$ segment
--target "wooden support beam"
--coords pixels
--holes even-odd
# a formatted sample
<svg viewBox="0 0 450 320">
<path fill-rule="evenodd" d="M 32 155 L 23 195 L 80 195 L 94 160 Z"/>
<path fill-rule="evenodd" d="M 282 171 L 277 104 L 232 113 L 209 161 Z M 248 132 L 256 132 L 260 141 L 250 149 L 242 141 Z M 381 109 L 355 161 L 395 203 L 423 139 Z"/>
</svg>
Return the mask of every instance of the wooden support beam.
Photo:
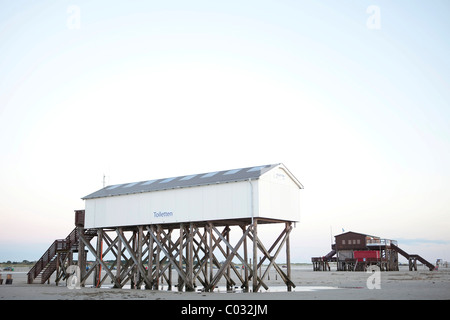
<svg viewBox="0 0 450 320">
<path fill-rule="evenodd" d="M 292 230 L 291 226 L 290 229 L 283 229 L 283 230 L 280 234 L 277 239 L 272 245 L 269 250 L 266 250 L 263 245 L 261 241 L 257 241 L 258 245 L 260 248 L 265 254 L 260 263 L 261 264 L 268 258 L 270 258 L 270 254 L 273 249 L 277 247 L 276 246 L 280 241 L 280 240 L 285 238 L 287 232 Z M 273 265 L 282 278 L 285 282 L 286 284 L 287 279 L 289 279 L 282 269 L 277 265 L 279 264 L 274 263 L 274 265 Z M 255 241 L 253 237 L 250 234 L 249 237 L 252 241 Z M 295 287 L 295 284 L 291 283 L 291 285 Z"/>
<path fill-rule="evenodd" d="M 147 277 L 150 281 L 150 285 L 149 286 L 146 282 L 146 289 L 153 289 L 154 284 L 153 273 L 154 250 L 154 238 L 152 237 L 153 231 L 151 228 L 147 227 L 148 234 L 149 238 L 149 243 L 148 264 Z"/>
<path fill-rule="evenodd" d="M 85 247 L 84 242 L 79 242 L 78 249 L 78 265 L 80 269 L 80 277 L 82 280 L 86 273 L 86 264 Z M 78 231 L 79 237 L 84 234 L 84 228 L 82 227 L 78 227 Z M 84 287 L 85 285 L 83 281 L 80 281 L 80 286 Z"/>
<path fill-rule="evenodd" d="M 169 291 L 172 284 L 172 279 L 171 271 L 174 261 L 176 265 L 176 257 L 179 256 L 177 252 L 174 256 L 171 252 L 176 251 L 180 238 L 174 244 L 171 239 L 172 229 L 169 229 L 169 232 L 166 234 L 160 225 L 157 226 L 160 237 L 161 238 L 157 240 L 163 250 L 164 256 L 159 262 L 159 272 L 161 276 L 165 278 L 168 284 Z M 170 275 L 166 276 L 165 272 L 169 268 L 169 274 Z M 169 263 L 165 264 L 163 263 L 167 260 Z M 155 266 L 155 274 L 157 268 Z M 159 249 L 161 248 L 156 248 Z"/>
<path fill-rule="evenodd" d="M 172 264 L 172 265 L 184 282 L 186 281 L 186 274 L 179 266 L 175 260 L 175 258 L 169 253 L 161 242 L 156 235 L 152 232 L 150 234 L 157 246 L 158 249 L 162 251 L 167 258 L 170 264 Z M 150 228 L 151 231 L 151 227 L 147 227 Z"/>
<path fill-rule="evenodd" d="M 189 231 L 187 239 L 186 254 L 186 281 L 185 285 L 186 287 L 186 291 L 193 291 L 195 290 L 193 280 L 193 227 L 194 229 L 193 223 L 189 223 Z"/>
<path fill-rule="evenodd" d="M 110 236 L 105 232 L 103 232 L 103 239 L 107 245 L 107 247 L 104 252 L 104 255 L 108 254 L 109 250 L 110 251 L 115 255 L 113 256 L 117 257 L 117 254 L 115 250 L 113 250 L 117 248 L 117 246 L 116 246 L 119 240 L 120 239 L 116 236 L 114 240 L 112 240 Z"/>
<path fill-rule="evenodd" d="M 108 267 L 98 255 L 96 251 L 92 246 L 88 240 L 86 239 L 82 233 L 80 233 L 79 236 L 79 238 L 82 242 L 94 256 L 95 257 L 97 262 L 100 263 L 111 278 L 114 283 L 118 286 L 120 286 L 116 279 Z"/>
<path fill-rule="evenodd" d="M 132 249 L 129 244 L 126 240 L 125 236 L 124 236 L 122 228 L 117 228 L 119 229 L 116 229 L 117 234 L 122 241 L 129 254 L 136 265 L 141 274 L 146 274 L 145 270 L 142 265 L 142 261 L 139 261 L 136 256 L 134 251 Z M 150 282 L 147 277 L 144 277 L 145 284 L 146 283 L 149 287 L 150 283 Z"/>
<path fill-rule="evenodd" d="M 168 266 L 168 280 L 167 278 L 168 289 L 170 292 L 172 285 L 172 264 L 170 263 L 166 266 Z M 172 233 L 172 229 L 169 229 L 168 236 L 168 246 L 169 252 L 171 255 L 174 247 L 171 238 Z"/>
<path fill-rule="evenodd" d="M 247 244 L 247 236 L 245 236 L 244 241 L 244 258 L 245 264 L 243 264 L 244 272 L 244 277 L 243 286 L 244 292 L 248 292 L 249 290 L 249 274 L 247 266 L 248 257 Z M 243 233 L 244 234 L 246 230 L 245 227 L 246 226 L 241 226 Z"/>
<path fill-rule="evenodd" d="M 181 223 L 180 226 L 179 230 L 180 234 L 179 239 L 180 239 L 179 246 L 179 250 L 178 254 L 179 258 L 178 265 L 178 271 L 177 269 L 178 275 L 178 290 L 179 292 L 183 291 L 183 289 L 185 282 L 185 276 L 183 277 L 182 267 L 183 257 L 183 250 L 184 228 L 184 224 Z"/>
<path fill-rule="evenodd" d="M 232 287 L 236 283 L 232 280 L 230 275 L 228 271 L 230 267 L 232 268 L 236 275 L 243 284 L 244 281 L 239 272 L 234 265 L 235 264 L 230 263 L 227 268 L 227 272 L 223 274 L 227 281 Z M 225 251 L 220 244 L 221 240 L 222 239 L 220 237 L 216 239 L 213 233 L 212 235 L 212 239 L 214 242 L 212 249 L 212 253 L 217 247 L 225 258 L 229 256 L 229 248 L 227 245 L 226 248 L 227 250 Z M 225 226 L 225 227 L 221 234 L 226 240 L 229 244 L 229 236 L 230 230 L 229 226 Z M 217 259 L 214 254 L 212 255 L 213 259 L 213 264 L 220 268 L 221 265 Z"/>
<path fill-rule="evenodd" d="M 286 244 L 286 259 L 287 273 L 287 277 L 289 280 L 290 282 L 291 276 L 291 272 L 290 253 L 290 238 L 289 236 L 292 229 L 292 225 L 290 222 L 286 222 L 285 226 L 286 234 L 285 240 Z M 292 287 L 290 283 L 288 283 L 287 286 L 287 291 L 290 292 L 292 291 Z"/>
<path fill-rule="evenodd" d="M 210 238 L 212 229 L 210 224 L 204 227 L 204 231 L 203 236 L 197 227 L 196 234 L 200 237 L 200 241 L 194 238 L 194 244 L 197 246 L 194 250 L 194 256 L 197 260 L 198 263 L 194 269 L 194 281 L 199 280 L 204 288 L 208 287 L 213 277 L 213 265 L 220 269 L 221 264 L 214 254 L 214 250 L 218 247 L 224 256 L 228 256 L 220 245 L 221 240 L 215 238 L 213 234 L 211 240 Z M 228 283 L 236 284 L 226 272 L 224 275 Z M 229 231 L 228 225 L 222 232 L 222 236 L 226 236 Z M 238 277 L 240 276 L 234 265 L 230 264 L 235 271 Z M 198 274 L 202 273 L 204 277 L 203 281 Z M 199 252 L 202 251 L 204 255 L 200 258 Z M 212 246 L 208 244 L 212 239 Z M 207 270 L 209 265 L 209 271 Z"/>
<path fill-rule="evenodd" d="M 213 281 L 213 229 L 211 221 L 208 225 L 208 229 L 209 241 L 207 252 L 208 250 L 209 266 L 209 278 L 207 284 L 210 285 Z M 211 286 L 209 291 L 213 291 L 215 287 Z"/>
<path fill-rule="evenodd" d="M 263 280 L 269 271 L 272 266 L 273 265 L 287 286 L 289 292 L 289 287 L 294 287 L 295 289 L 295 284 L 290 280 L 290 276 L 284 273 L 282 269 L 275 262 L 276 259 L 281 250 L 281 249 L 289 237 L 289 233 L 290 233 L 292 229 L 292 225 L 288 228 L 286 229 L 281 233 L 285 235 L 284 236 L 284 237 L 277 249 L 274 256 L 270 256 L 270 252 L 266 250 L 266 249 L 260 240 L 258 239 L 253 238 L 253 241 L 257 240 L 256 241 L 259 247 L 265 256 L 270 262 L 263 276 L 262 277 Z M 259 284 L 256 289 L 259 290 L 260 286 Z"/>
<path fill-rule="evenodd" d="M 200 232 L 200 228 L 196 228 L 194 231 L 193 246 L 194 244 L 193 253 L 193 259 L 197 262 L 193 267 L 193 276 L 194 286 L 196 286 L 196 280 L 200 281 L 201 285 L 205 288 L 208 284 L 208 251 L 207 253 L 208 247 L 207 240 L 208 238 L 207 233 L 207 229 L 206 225 L 203 229 L 203 234 Z M 195 239 L 198 234 L 199 240 Z M 201 275 L 204 275 L 202 280 Z M 202 251 L 203 257 L 201 254 Z"/>
<path fill-rule="evenodd" d="M 240 259 L 243 264 L 248 268 L 249 267 L 246 261 L 239 255 L 237 251 L 249 233 L 251 229 L 251 227 L 247 228 L 238 242 L 235 246 L 236 247 L 232 247 L 230 243 L 226 241 L 226 240 L 223 236 L 217 229 L 214 225 L 213 230 L 218 234 L 221 239 L 226 245 L 230 247 L 231 252 L 214 277 L 208 288 L 206 288 L 206 291 L 210 291 L 218 282 L 222 276 L 225 270 L 235 256 Z"/>
<path fill-rule="evenodd" d="M 143 232 L 143 226 L 138 226 L 137 241 L 137 259 L 142 267 L 143 268 L 138 268 L 137 275 L 136 284 L 137 288 L 140 288 L 141 283 L 147 279 L 145 270 L 142 265 L 143 255 L 143 251 L 142 249 L 144 237 Z M 145 284 L 148 286 L 148 283 Z"/>
<path fill-rule="evenodd" d="M 229 291 L 231 290 L 234 283 L 235 282 L 231 281 L 231 276 L 230 272 L 231 270 L 230 265 L 228 265 L 226 273 L 226 278 L 227 280 L 226 285 L 227 291 Z M 227 242 L 229 243 L 230 241 L 230 230 L 229 226 L 226 226 L 227 232 L 225 237 Z M 227 245 L 226 250 L 226 255 L 224 256 L 228 256 L 230 253 L 230 249 Z M 235 271 L 237 271 L 232 263 L 231 264 L 232 266 Z M 239 277 L 239 272 L 237 272 L 236 273 Z"/>
<path fill-rule="evenodd" d="M 257 292 L 258 288 L 257 275 L 258 266 L 257 261 L 258 244 L 256 240 L 254 239 L 258 239 L 257 234 L 257 228 L 258 220 L 254 218 L 253 227 L 252 225 L 253 241 L 253 292 Z"/>
<path fill-rule="evenodd" d="M 69 275 L 68 275 L 66 270 L 68 266 L 72 265 L 71 261 L 72 251 L 67 251 L 63 252 L 59 252 L 57 253 L 57 257 L 56 264 L 57 262 L 56 271 L 56 275 L 55 282 L 57 286 L 61 280 L 65 280 L 67 279 Z"/>
<path fill-rule="evenodd" d="M 122 264 L 121 266 L 122 254 L 122 240 L 117 236 L 118 241 L 117 246 L 116 265 L 116 277 L 115 288 L 121 288 L 122 286 L 121 270 Z"/>
<path fill-rule="evenodd" d="M 264 281 L 272 268 L 276 270 L 286 284 L 289 292 L 294 285 L 291 280 L 290 245 L 289 235 L 292 229 L 291 223 L 285 221 L 283 230 L 267 251 L 258 236 L 258 224 L 263 224 L 263 220 L 254 219 L 252 225 L 247 221 L 238 225 L 243 229 L 240 239 L 234 244 L 230 244 L 231 228 L 226 223 L 206 222 L 199 223 L 179 224 L 179 235 L 173 231 L 178 229 L 178 225 L 147 225 L 110 229 L 98 229 L 96 250 L 89 242 L 91 238 L 81 233 L 79 249 L 86 247 L 96 258 L 92 269 L 84 273 L 83 282 L 90 275 L 95 275 L 94 286 L 101 285 L 109 276 L 116 288 L 120 288 L 130 280 L 132 288 L 140 288 L 144 283 L 146 288 L 153 288 L 157 290 L 159 282 L 166 280 L 169 288 L 173 285 L 172 280 L 172 268 L 178 275 L 178 291 L 193 291 L 196 285 L 202 285 L 205 291 L 213 291 L 221 279 L 226 280 L 227 291 L 235 285 L 233 271 L 239 280 L 244 291 L 249 291 L 249 283 L 251 279 L 253 291 L 258 292 L 261 287 L 268 288 Z M 64 259 L 70 259 L 61 253 L 58 258 L 57 275 L 58 280 L 63 279 L 65 271 L 63 267 Z M 276 263 L 276 259 L 282 249 L 286 249 L 286 260 L 287 270 L 282 270 L 280 266 Z M 102 256 L 112 252 L 116 258 L 114 264 L 109 269 L 103 261 Z M 239 269 L 233 262 L 234 257 L 242 263 L 243 269 Z M 252 240 L 252 254 L 248 252 L 248 239 Z M 79 256 L 82 264 L 84 255 L 80 251 Z M 264 270 L 264 263 L 268 259 L 268 267 Z M 116 238 L 109 236 L 108 232 L 115 234 Z M 221 257 L 225 257 L 225 262 L 220 263 Z M 102 276 L 99 271 L 100 268 L 105 271 Z M 117 266 L 117 271 L 113 271 L 113 266 Z M 148 264 L 148 270 L 144 269 Z"/>
<path fill-rule="evenodd" d="M 101 264 L 97 263 L 96 263 L 95 267 L 91 268 L 96 270 L 94 270 L 93 283 L 93 287 L 99 287 L 100 285 L 101 271 Z M 103 252 L 102 248 L 103 236 L 102 238 L 103 230 L 98 228 L 97 233 L 97 237 L 96 250 L 99 255 L 100 260 L 102 260 Z"/>
<path fill-rule="evenodd" d="M 131 280 L 134 274 L 133 269 L 135 265 L 135 263 L 131 257 L 127 257 L 126 253 L 128 252 L 127 246 L 123 242 L 123 246 L 121 254 L 122 257 L 125 262 L 122 266 L 121 277 L 122 281 L 122 285 L 124 285 L 129 281 Z M 129 247 L 132 247 L 133 237 L 132 235 L 128 241 L 125 236 L 124 239 Z"/>
</svg>

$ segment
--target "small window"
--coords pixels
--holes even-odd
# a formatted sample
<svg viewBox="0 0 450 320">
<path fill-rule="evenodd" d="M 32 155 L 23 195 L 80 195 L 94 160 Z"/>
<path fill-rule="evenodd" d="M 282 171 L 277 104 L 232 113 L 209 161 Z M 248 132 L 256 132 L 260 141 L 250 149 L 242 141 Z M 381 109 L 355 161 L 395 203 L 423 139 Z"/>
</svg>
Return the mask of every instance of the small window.
<svg viewBox="0 0 450 320">
<path fill-rule="evenodd" d="M 344 240 L 342 240 L 342 245 L 345 245 L 346 243 L 346 241 Z"/>
<path fill-rule="evenodd" d="M 360 243 L 360 239 L 357 239 L 357 243 L 359 246 Z"/>
</svg>

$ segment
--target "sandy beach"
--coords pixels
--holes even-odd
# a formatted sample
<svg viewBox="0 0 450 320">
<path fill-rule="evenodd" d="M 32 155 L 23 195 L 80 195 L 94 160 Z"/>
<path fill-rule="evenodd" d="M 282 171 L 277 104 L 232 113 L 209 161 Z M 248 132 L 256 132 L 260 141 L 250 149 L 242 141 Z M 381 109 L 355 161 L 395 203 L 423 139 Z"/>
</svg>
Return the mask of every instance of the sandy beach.
<svg viewBox="0 0 450 320">
<path fill-rule="evenodd" d="M 422 268 L 417 271 L 410 271 L 405 267 L 401 267 L 401 271 L 380 272 L 378 280 L 368 279 L 375 274 L 363 272 L 345 272 L 341 271 L 315 272 L 308 266 L 293 266 L 292 271 L 292 278 L 296 286 L 289 293 L 281 280 L 271 270 L 270 279 L 265 282 L 271 289 L 255 293 L 242 293 L 238 287 L 235 293 L 227 293 L 222 285 L 213 293 L 201 292 L 200 288 L 195 292 L 187 292 L 167 291 L 167 285 L 162 285 L 159 290 L 129 289 L 128 285 L 121 289 L 114 289 L 107 285 L 100 288 L 92 288 L 92 281 L 88 281 L 85 287 L 78 289 L 69 289 L 63 282 L 57 287 L 53 281 L 48 284 L 26 284 L 28 268 L 18 268 L 13 272 L 1 272 L 2 278 L 6 279 L 7 274 L 11 274 L 14 282 L 8 286 L 4 282 L 0 287 L 0 300 L 197 300 L 226 300 L 230 301 L 251 300 L 446 300 L 450 299 L 450 268 L 431 271 Z"/>
</svg>

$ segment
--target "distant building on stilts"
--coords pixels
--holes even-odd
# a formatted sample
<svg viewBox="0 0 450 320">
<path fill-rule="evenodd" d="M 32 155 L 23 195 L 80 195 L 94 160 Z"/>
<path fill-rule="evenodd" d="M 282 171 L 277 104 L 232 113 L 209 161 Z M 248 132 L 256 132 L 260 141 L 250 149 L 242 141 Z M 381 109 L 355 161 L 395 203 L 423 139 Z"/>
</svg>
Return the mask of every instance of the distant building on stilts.
<svg viewBox="0 0 450 320">
<path fill-rule="evenodd" d="M 325 256 L 312 258 L 313 268 L 314 271 L 330 271 L 330 262 L 336 262 L 337 266 L 337 271 L 365 271 L 368 266 L 375 265 L 379 267 L 381 271 L 399 271 L 398 253 L 408 259 L 410 270 L 417 270 L 417 261 L 421 262 L 431 270 L 436 267 L 420 256 L 415 254 L 411 255 L 398 247 L 397 241 L 388 239 L 383 239 L 379 237 L 350 231 L 335 236 L 335 244 L 332 245 L 332 250 Z"/>
</svg>

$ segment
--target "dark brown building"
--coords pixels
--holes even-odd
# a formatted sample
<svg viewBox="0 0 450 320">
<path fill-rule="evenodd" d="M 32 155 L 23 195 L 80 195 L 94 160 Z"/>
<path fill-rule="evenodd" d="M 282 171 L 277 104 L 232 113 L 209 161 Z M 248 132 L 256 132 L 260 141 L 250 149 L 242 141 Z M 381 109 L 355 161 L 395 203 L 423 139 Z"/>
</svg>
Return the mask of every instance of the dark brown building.
<svg viewBox="0 0 450 320">
<path fill-rule="evenodd" d="M 378 265 L 381 270 L 391 271 L 398 270 L 398 255 L 396 251 L 392 249 L 392 244 L 396 244 L 395 240 L 382 239 L 379 237 L 350 231 L 335 236 L 335 244 L 332 245 L 332 251 L 325 256 L 321 257 L 312 258 L 314 269 L 318 271 L 330 269 L 328 262 L 332 261 L 337 263 L 337 271 L 356 271 L 358 270 L 363 271 L 369 265 Z"/>
<path fill-rule="evenodd" d="M 350 231 L 335 236 L 335 244 L 332 245 L 332 251 L 325 256 L 312 258 L 314 271 L 323 271 L 330 270 L 329 262 L 337 262 L 337 271 L 364 271 L 369 265 L 377 265 L 381 270 L 388 271 L 399 271 L 398 258 L 399 253 L 409 261 L 409 270 L 417 270 L 417 261 L 421 262 L 427 266 L 430 270 L 434 270 L 434 266 L 420 256 L 415 254 L 409 254 L 397 246 L 397 241 L 388 239 L 383 239 L 379 237 Z"/>
<path fill-rule="evenodd" d="M 347 232 L 339 235 L 335 236 L 335 246 L 336 250 L 370 250 L 367 245 L 379 244 L 381 241 L 380 237 L 373 236 L 354 232 Z"/>
</svg>

